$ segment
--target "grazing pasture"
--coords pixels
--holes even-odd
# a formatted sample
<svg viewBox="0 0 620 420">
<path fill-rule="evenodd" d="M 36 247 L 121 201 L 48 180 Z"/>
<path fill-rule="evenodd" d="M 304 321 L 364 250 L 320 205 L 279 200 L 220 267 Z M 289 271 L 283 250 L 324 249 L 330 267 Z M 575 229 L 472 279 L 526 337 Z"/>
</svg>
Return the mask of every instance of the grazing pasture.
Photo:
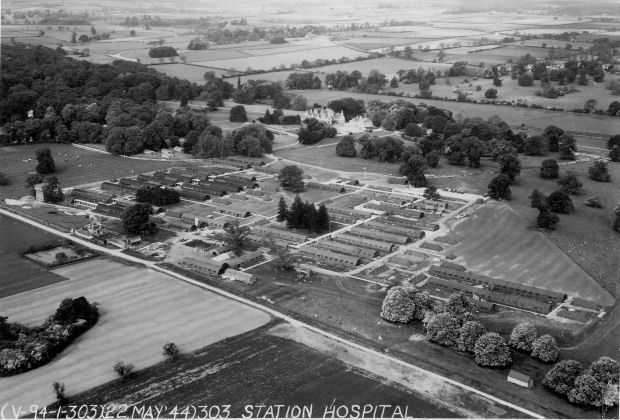
<svg viewBox="0 0 620 420">
<path fill-rule="evenodd" d="M 162 348 L 166 342 L 175 342 L 182 352 L 190 352 L 229 337 L 244 333 L 268 322 L 270 318 L 267 314 L 151 270 L 127 266 L 107 260 L 100 259 L 64 267 L 54 272 L 71 280 L 0 299 L 3 314 L 13 321 L 31 326 L 39 324 L 67 297 L 85 296 L 88 300 L 99 304 L 100 317 L 98 323 L 50 363 L 26 373 L 0 379 L 1 396 L 0 403 L 28 406 L 32 404 L 44 405 L 52 402 L 51 384 L 56 381 L 64 382 L 69 394 L 81 392 L 117 378 L 112 368 L 117 361 L 133 364 L 138 370 L 163 361 Z"/>
<path fill-rule="evenodd" d="M 563 252 L 541 232 L 528 227 L 531 223 L 505 204 L 491 201 L 478 209 L 452 227 L 449 238 L 458 241 L 456 245 L 448 247 L 450 251 L 458 257 L 456 261 L 475 272 L 517 283 L 539 287 L 548 290 L 562 291 L 570 296 L 576 296 L 607 306 L 612 306 L 615 300 L 611 294 L 605 290 L 585 271 Z"/>
</svg>

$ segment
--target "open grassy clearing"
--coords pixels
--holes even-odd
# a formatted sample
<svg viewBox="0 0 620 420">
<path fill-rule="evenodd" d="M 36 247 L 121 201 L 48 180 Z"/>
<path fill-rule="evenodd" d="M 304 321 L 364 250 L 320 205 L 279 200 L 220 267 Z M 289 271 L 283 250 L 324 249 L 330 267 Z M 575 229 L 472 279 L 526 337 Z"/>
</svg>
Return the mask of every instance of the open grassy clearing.
<svg viewBox="0 0 620 420">
<path fill-rule="evenodd" d="M 392 33 L 400 33 L 402 35 L 425 38 L 440 38 L 459 37 L 478 35 L 483 35 L 486 33 L 480 31 L 468 29 L 454 28 L 446 28 L 424 25 L 417 26 L 389 26 L 376 28 L 378 33 L 383 33 L 387 32 Z"/>
<path fill-rule="evenodd" d="M 617 134 L 617 121 L 610 117 L 588 114 L 569 113 L 505 106 L 452 102 L 448 101 L 426 100 L 411 98 L 402 98 L 415 104 L 424 103 L 452 111 L 457 117 L 468 118 L 478 117 L 487 118 L 496 114 L 511 126 L 521 126 L 539 129 L 543 129 L 550 125 L 556 125 L 567 131 L 591 133 L 596 133 L 606 137 Z M 333 99 L 339 99 L 345 96 L 366 101 L 377 100 L 389 102 L 400 98 L 383 95 L 365 94 L 350 92 L 323 90 L 306 90 L 302 93 L 310 103 L 326 104 Z M 601 141 L 601 147 L 605 147 L 605 142 Z M 292 93 L 299 93 L 299 91 L 288 91 Z"/>
<path fill-rule="evenodd" d="M 3 312 L 10 320 L 30 325 L 40 324 L 66 297 L 85 296 L 90 302 L 99 302 L 100 318 L 97 324 L 50 363 L 27 373 L 0 379 L 0 386 L 3 390 L 0 402 L 26 406 L 48 404 L 54 400 L 49 390 L 53 381 L 65 382 L 68 394 L 78 393 L 112 380 L 117 376 L 111 368 L 119 360 L 134 364 L 138 370 L 163 361 L 162 348 L 166 342 L 175 342 L 183 352 L 189 352 L 221 340 L 253 329 L 269 321 L 269 315 L 214 294 L 183 283 L 151 270 L 127 266 L 107 260 L 99 259 L 58 269 L 55 273 L 71 278 L 66 281 L 25 293 L 0 299 Z"/>
<path fill-rule="evenodd" d="M 35 150 L 40 147 L 49 147 L 56 164 L 57 171 L 54 175 L 58 176 L 63 188 L 132 175 L 185 164 L 177 161 L 148 160 L 136 159 L 110 155 L 63 144 L 35 144 L 26 146 L 13 146 L 3 147 L 0 151 L 0 170 L 8 175 L 12 185 L 0 187 L 0 198 L 10 197 L 15 198 L 30 194 L 23 186 L 24 181 L 28 174 L 34 171 L 37 163 L 34 157 Z M 23 161 L 30 158 L 28 162 Z"/>
<path fill-rule="evenodd" d="M 555 47 L 556 48 L 565 48 L 567 44 L 570 44 L 575 50 L 581 47 L 585 49 L 589 48 L 592 44 L 587 42 L 573 42 L 561 40 L 551 39 L 532 39 L 530 40 L 523 40 L 512 43 L 506 45 L 547 48 Z M 545 47 L 542 47 L 544 43 Z"/>
<path fill-rule="evenodd" d="M 530 285 L 549 290 L 561 290 L 569 296 L 576 296 L 611 307 L 615 299 L 598 284 L 580 267 L 550 241 L 542 232 L 529 228 L 529 221 L 523 218 L 507 205 L 491 201 L 481 207 L 464 219 L 452 226 L 449 238 L 457 241 L 456 246 L 445 245 L 458 257 L 457 262 L 466 266 L 473 271 L 520 284 Z"/>
<path fill-rule="evenodd" d="M 45 232 L 25 224 L 18 222 L 11 218 L 0 216 L 0 238 L 4 238 L 0 243 L 0 285 L 0 298 L 23 292 L 66 280 L 66 278 L 43 268 L 32 261 L 21 256 L 20 252 L 32 245 L 38 245 L 58 241 L 56 237 Z"/>
<path fill-rule="evenodd" d="M 129 404 L 179 406 L 192 405 L 216 405 L 224 403 L 231 405 L 231 416 L 240 417 L 245 413 L 243 409 L 246 404 L 287 405 L 313 405 L 313 417 L 321 417 L 326 407 L 335 399 L 338 405 L 367 404 L 386 404 L 408 406 L 408 414 L 418 417 L 456 417 L 455 413 L 439 407 L 393 383 L 381 380 L 368 372 L 355 369 L 332 356 L 291 340 L 265 332 L 249 333 L 229 341 L 211 345 L 173 364 L 161 364 L 140 372 L 128 381 L 110 383 L 76 396 L 72 402 L 79 404 L 125 403 Z M 242 381 L 238 380 L 239 372 L 244 372 Z"/>
</svg>

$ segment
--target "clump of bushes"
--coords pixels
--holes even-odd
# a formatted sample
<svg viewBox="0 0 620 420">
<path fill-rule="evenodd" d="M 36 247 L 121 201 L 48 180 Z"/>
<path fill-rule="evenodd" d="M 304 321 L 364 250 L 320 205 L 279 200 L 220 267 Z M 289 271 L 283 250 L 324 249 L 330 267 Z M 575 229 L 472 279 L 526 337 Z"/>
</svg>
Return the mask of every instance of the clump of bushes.
<svg viewBox="0 0 620 420">
<path fill-rule="evenodd" d="M 11 376 L 34 369 L 47 363 L 66 348 L 80 335 L 95 325 L 99 317 L 97 305 L 89 303 L 85 297 L 79 297 L 75 299 L 70 298 L 64 299 L 54 314 L 49 317 L 40 327 L 30 328 L 17 323 L 9 323 L 7 318 L 0 315 L 0 376 Z"/>
</svg>

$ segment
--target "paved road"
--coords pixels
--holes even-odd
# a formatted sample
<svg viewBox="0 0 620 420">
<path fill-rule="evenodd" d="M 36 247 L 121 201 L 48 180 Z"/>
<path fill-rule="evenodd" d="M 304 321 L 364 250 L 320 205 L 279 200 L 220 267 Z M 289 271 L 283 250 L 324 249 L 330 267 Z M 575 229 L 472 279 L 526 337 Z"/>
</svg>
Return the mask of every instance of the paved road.
<svg viewBox="0 0 620 420">
<path fill-rule="evenodd" d="M 170 276 L 201 288 L 206 289 L 247 305 L 264 311 L 278 318 L 282 319 L 299 328 L 303 328 L 370 355 L 384 359 L 390 362 L 413 370 L 420 374 L 459 388 L 464 391 L 474 393 L 481 397 L 500 404 L 535 418 L 544 418 L 541 415 L 459 382 L 424 369 L 404 361 L 358 344 L 286 315 L 268 306 L 263 305 L 217 288 L 200 282 L 170 270 L 158 266 L 153 262 L 145 261 L 123 253 L 119 250 L 111 250 L 81 239 L 72 235 L 52 228 L 24 217 L 12 213 L 4 209 L 0 209 L 0 213 L 61 237 L 69 239 L 74 242 L 99 251 L 103 253 L 113 255 L 131 262 L 139 263 Z"/>
</svg>

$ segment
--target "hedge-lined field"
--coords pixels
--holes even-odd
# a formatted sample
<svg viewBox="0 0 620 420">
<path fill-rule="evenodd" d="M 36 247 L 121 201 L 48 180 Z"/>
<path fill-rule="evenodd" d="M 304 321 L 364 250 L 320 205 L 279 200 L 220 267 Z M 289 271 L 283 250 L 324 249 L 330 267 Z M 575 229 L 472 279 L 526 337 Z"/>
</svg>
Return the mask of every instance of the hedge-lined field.
<svg viewBox="0 0 620 420">
<path fill-rule="evenodd" d="M 127 266 L 103 259 L 72 265 L 56 270 L 57 274 L 67 276 L 70 280 L 35 290 L 27 294 L 21 294 L 0 299 L 0 306 L 10 322 L 18 322 L 28 326 L 39 325 L 67 296 L 85 296 L 89 301 L 99 303 L 99 322 L 50 363 L 35 370 L 11 377 L 0 379 L 0 405 L 7 403 L 25 406 L 52 403 L 54 396 L 50 392 L 51 384 L 56 381 L 65 383 L 67 394 L 75 394 L 117 378 L 112 368 L 117 361 L 133 364 L 139 370 L 163 360 L 162 349 L 165 342 L 175 342 L 182 352 L 189 352 L 221 340 L 253 329 L 269 321 L 269 315 L 150 270 Z"/>
</svg>

